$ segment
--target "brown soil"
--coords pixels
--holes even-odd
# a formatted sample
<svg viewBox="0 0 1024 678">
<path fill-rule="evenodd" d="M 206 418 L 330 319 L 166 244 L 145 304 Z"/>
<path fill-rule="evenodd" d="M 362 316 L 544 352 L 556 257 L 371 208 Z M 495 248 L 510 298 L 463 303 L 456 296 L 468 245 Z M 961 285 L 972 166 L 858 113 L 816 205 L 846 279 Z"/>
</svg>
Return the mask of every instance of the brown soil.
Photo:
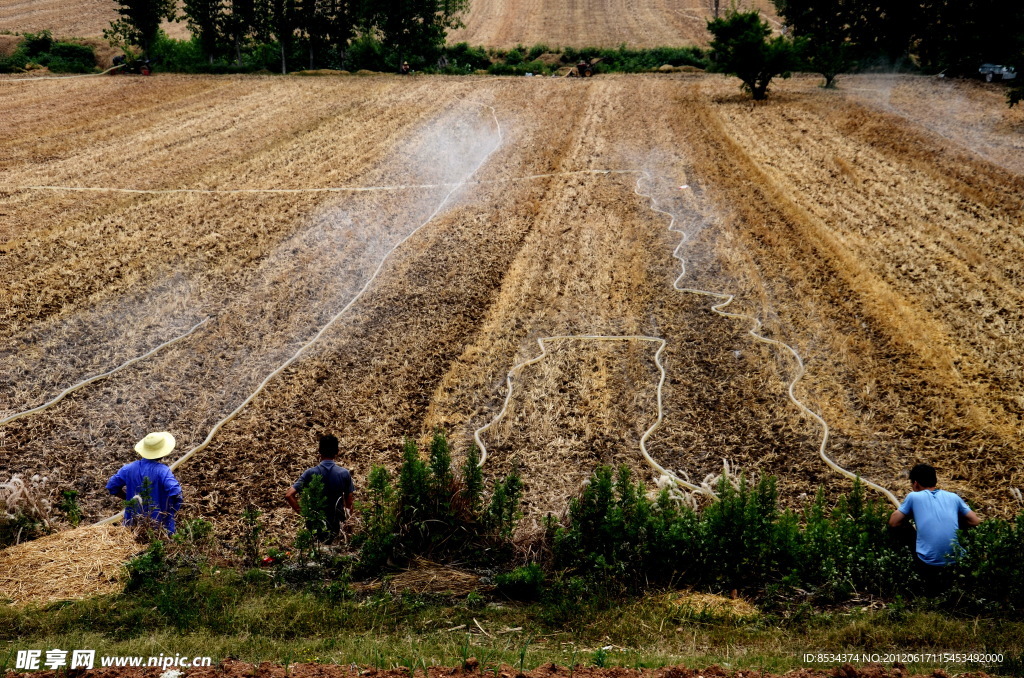
<svg viewBox="0 0 1024 678">
<path fill-rule="evenodd" d="M 688 45 L 706 45 L 709 40 L 705 22 L 713 16 L 711 0 L 689 0 L 681 5 L 669 0 L 644 0 L 640 2 L 621 0 L 493 0 L 489 2 L 473 2 L 464 20 L 465 28 L 450 32 L 449 44 L 461 42 L 507 50 L 518 44 L 529 45 L 618 47 L 622 42 L 633 48 Z M 31 32 L 50 30 L 56 37 L 99 38 L 117 16 L 114 3 L 109 0 L 82 0 L 72 3 L 67 0 L 0 0 L 0 31 Z M 770 0 L 741 0 L 736 4 L 741 9 L 756 8 L 775 26 L 779 25 L 775 8 Z M 162 29 L 173 39 L 188 39 L 190 35 L 186 22 L 164 22 Z"/>
<path fill-rule="evenodd" d="M 631 48 L 650 48 L 664 46 L 707 45 L 710 40 L 706 22 L 714 17 L 712 0 L 687 0 L 681 3 L 670 0 L 644 0 L 640 3 L 629 0 L 493 0 L 472 3 L 463 28 L 449 33 L 449 43 L 467 42 L 502 49 L 509 49 L 518 45 L 545 44 L 554 47 L 574 46 L 615 48 L 624 43 Z M 757 9 L 775 28 L 780 26 L 775 8 L 770 0 L 739 0 L 735 5 L 740 10 Z"/>
<path fill-rule="evenodd" d="M 676 666 L 657 669 L 598 668 L 577 666 L 572 669 L 548 663 L 531 671 L 520 672 L 515 668 L 506 665 L 501 667 L 485 667 L 488 673 L 493 672 L 496 678 L 565 678 L 571 676 L 582 678 L 778 678 L 782 676 L 789 678 L 949 678 L 945 671 L 938 669 L 928 674 L 913 674 L 900 666 L 890 667 L 874 664 L 857 667 L 847 664 L 833 668 L 799 669 L 782 674 L 774 674 L 750 670 L 731 671 L 714 665 L 706 668 L 691 668 Z M 352 665 L 293 664 L 286 667 L 265 662 L 257 666 L 229 659 L 212 668 L 189 669 L 182 674 L 188 678 L 408 678 L 409 670 L 405 668 L 384 670 L 366 669 Z M 68 675 L 94 678 L 159 678 L 163 672 L 159 669 L 104 668 L 87 671 L 74 671 Z M 476 659 L 471 657 L 468 661 L 469 668 L 429 667 L 424 678 L 443 678 L 447 676 L 481 676 L 482 672 Z M 57 678 L 54 671 L 41 671 L 17 675 L 11 671 L 8 676 L 32 676 L 36 678 Z M 958 674 L 961 678 L 987 678 L 988 674 L 981 672 Z"/>
<path fill-rule="evenodd" d="M 369 289 L 314 345 L 179 470 L 189 514 L 233 521 L 249 503 L 261 507 L 277 529 L 291 530 L 295 520 L 280 499 L 287 485 L 312 461 L 317 433 L 334 430 L 361 488 L 373 463 L 396 468 L 404 435 L 426 440 L 435 426 L 447 428 L 461 456 L 472 437 L 502 406 L 508 369 L 539 352 L 535 339 L 558 334 L 647 334 L 666 338 L 665 422 L 648 444 L 657 461 L 696 480 L 720 471 L 723 458 L 747 473 L 778 475 L 785 504 L 800 505 L 822 485 L 832 494 L 850 487 L 816 457 L 822 432 L 786 399 L 793 359 L 748 337 L 749 323 L 711 314 L 708 298 L 676 291 L 678 233 L 635 192 L 637 174 L 579 173 L 586 170 L 647 169 L 655 179 L 642 185 L 687 233 L 685 286 L 736 293 L 732 308 L 763 318 L 767 334 L 796 346 L 809 368 L 796 393 L 833 426 L 828 450 L 840 463 L 903 496 L 906 468 L 920 460 L 936 463 L 942 485 L 963 493 L 987 517 L 1018 511 L 1009 490 L 1024 485 L 1018 446 L 1024 425 L 1021 279 L 1024 177 L 1014 154 L 1024 128 L 1024 110 L 1007 108 L 998 88 L 905 77 L 888 79 L 889 102 L 880 102 L 870 78 L 844 78 L 839 91 L 822 91 L 814 77 L 780 83 L 768 105 L 753 105 L 724 77 L 667 74 L 589 80 L 433 78 L 104 77 L 0 84 L 0 104 L 9 123 L 0 142 L 0 296 L 0 409 L 10 413 L 36 406 L 82 378 L 111 368 L 211 318 L 190 338 L 31 417 L 0 427 L 0 466 L 80 490 L 90 518 L 117 510 L 101 488 L 147 431 L 172 430 L 185 452 L 358 294 L 395 243 L 438 213 L 385 261 Z M 658 373 L 650 343 L 568 341 L 553 345 L 549 358 L 522 372 L 507 417 L 487 435 L 491 478 L 519 464 L 527 482 L 527 530 L 548 511 L 558 513 L 597 463 L 624 463 L 649 479 L 637 450 L 640 435 L 655 420 Z M 382 187 L 362 192 L 230 193 L 75 192 L 38 186 L 229 190 Z M 978 125 L 942 113 L 959 98 L 977 110 Z M 474 182 L 445 198 L 467 176 Z"/>
</svg>

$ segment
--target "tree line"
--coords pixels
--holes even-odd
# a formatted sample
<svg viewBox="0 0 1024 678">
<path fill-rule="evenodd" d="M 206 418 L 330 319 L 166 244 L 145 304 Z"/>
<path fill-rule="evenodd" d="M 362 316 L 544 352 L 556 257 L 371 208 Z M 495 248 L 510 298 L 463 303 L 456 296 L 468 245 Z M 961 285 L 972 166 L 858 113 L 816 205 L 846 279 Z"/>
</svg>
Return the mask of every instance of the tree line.
<svg viewBox="0 0 1024 678">
<path fill-rule="evenodd" d="M 119 17 L 104 34 L 107 39 L 123 48 L 138 47 L 144 56 L 151 57 L 160 35 L 162 21 L 186 21 L 196 46 L 211 66 L 217 61 L 233 62 L 240 69 L 245 57 L 255 51 L 275 50 L 283 73 L 296 68 L 343 68 L 354 50 L 375 50 L 381 65 L 397 69 L 406 60 L 415 66 L 436 58 L 444 44 L 447 31 L 461 26 L 460 16 L 468 9 L 469 0 L 184 0 L 179 15 L 176 0 L 116 0 Z"/>
<path fill-rule="evenodd" d="M 772 0 L 785 25 L 781 35 L 772 36 L 771 27 L 755 12 L 732 11 L 707 23 L 713 35 L 711 61 L 714 69 L 738 76 L 755 99 L 764 99 L 771 79 L 798 69 L 822 74 L 826 87 L 832 87 L 837 74 L 857 71 L 919 69 L 927 73 L 942 73 L 955 76 L 976 76 L 983 62 L 1012 66 L 1024 72 L 1024 1 L 1008 0 Z M 1011 106 L 1022 99 L 1024 88 L 1019 86 L 1008 93 Z"/>
</svg>

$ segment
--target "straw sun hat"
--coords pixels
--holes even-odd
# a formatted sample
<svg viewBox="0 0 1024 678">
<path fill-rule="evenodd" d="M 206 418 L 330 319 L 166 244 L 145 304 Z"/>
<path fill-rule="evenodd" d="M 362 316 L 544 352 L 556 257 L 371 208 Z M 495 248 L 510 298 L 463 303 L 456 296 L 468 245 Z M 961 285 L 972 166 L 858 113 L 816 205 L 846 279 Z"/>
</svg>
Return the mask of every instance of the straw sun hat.
<svg viewBox="0 0 1024 678">
<path fill-rule="evenodd" d="M 141 457 L 152 460 L 161 458 L 171 453 L 175 445 L 175 439 L 169 432 L 155 432 L 149 434 L 143 439 L 136 444 L 135 449 Z"/>
</svg>

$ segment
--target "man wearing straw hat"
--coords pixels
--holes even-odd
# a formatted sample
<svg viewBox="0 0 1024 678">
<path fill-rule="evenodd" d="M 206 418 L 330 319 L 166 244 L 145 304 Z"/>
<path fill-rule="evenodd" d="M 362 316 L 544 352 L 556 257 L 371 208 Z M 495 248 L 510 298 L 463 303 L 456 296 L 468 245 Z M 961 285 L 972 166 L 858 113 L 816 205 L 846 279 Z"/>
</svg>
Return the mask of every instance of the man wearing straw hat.
<svg viewBox="0 0 1024 678">
<path fill-rule="evenodd" d="M 131 496 L 131 501 L 126 505 L 124 523 L 128 525 L 133 524 L 137 516 L 144 515 L 160 524 L 172 535 L 175 530 L 174 517 L 182 503 L 181 486 L 169 468 L 158 460 L 170 454 L 175 445 L 175 438 L 168 432 L 155 432 L 147 435 L 135 445 L 135 450 L 142 458 L 125 465 L 111 477 L 106 486 L 109 493 L 125 501 Z"/>
</svg>

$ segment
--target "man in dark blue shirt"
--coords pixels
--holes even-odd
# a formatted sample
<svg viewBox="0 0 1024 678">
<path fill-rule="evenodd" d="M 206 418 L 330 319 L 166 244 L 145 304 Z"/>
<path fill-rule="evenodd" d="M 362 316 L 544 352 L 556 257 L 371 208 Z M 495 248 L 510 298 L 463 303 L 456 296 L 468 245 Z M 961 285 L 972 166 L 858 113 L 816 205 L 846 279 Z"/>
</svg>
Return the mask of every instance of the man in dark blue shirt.
<svg viewBox="0 0 1024 678">
<path fill-rule="evenodd" d="M 334 460 L 337 455 L 339 445 L 338 440 L 334 435 L 329 434 L 320 437 L 319 444 L 320 464 L 305 471 L 292 487 L 288 489 L 285 495 L 286 500 L 296 513 L 301 513 L 298 494 L 314 475 L 319 475 L 323 479 L 326 502 L 326 511 L 327 527 L 332 534 L 337 534 L 352 509 L 354 501 L 354 485 L 349 470 L 336 464 Z"/>
<path fill-rule="evenodd" d="M 109 480 L 106 487 L 110 494 L 130 502 L 126 505 L 124 521 L 126 525 L 135 524 L 137 516 L 144 515 L 160 524 L 172 535 L 175 531 L 174 517 L 182 503 L 181 487 L 170 469 L 158 460 L 168 455 L 174 448 L 176 439 L 168 432 L 156 432 L 149 434 L 135 445 L 135 449 L 142 458 L 121 467 Z"/>
</svg>

